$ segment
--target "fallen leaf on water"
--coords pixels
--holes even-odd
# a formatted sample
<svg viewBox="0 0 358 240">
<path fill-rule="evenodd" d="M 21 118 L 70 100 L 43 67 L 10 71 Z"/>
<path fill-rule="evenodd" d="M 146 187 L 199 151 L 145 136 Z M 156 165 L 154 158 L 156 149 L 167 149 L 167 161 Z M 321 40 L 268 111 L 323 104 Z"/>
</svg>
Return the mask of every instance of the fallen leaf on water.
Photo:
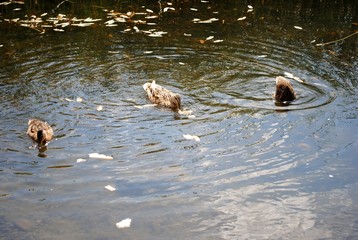
<svg viewBox="0 0 358 240">
<path fill-rule="evenodd" d="M 210 36 L 206 38 L 206 41 L 210 40 L 214 38 L 214 36 Z"/>
<path fill-rule="evenodd" d="M 216 21 L 220 21 L 219 20 L 218 18 L 211 18 L 207 20 L 203 20 L 196 22 L 199 23 L 205 23 L 203 24 L 211 23 Z"/>
<path fill-rule="evenodd" d="M 89 154 L 88 154 L 90 158 L 94 158 L 108 160 L 112 160 L 113 158 L 112 156 L 108 156 L 104 154 L 95 153 L 91 153 Z"/>
<path fill-rule="evenodd" d="M 198 142 L 200 142 L 200 138 L 198 136 L 187 134 L 183 134 L 183 137 L 186 139 L 190 140 L 194 140 Z"/>
<path fill-rule="evenodd" d="M 116 227 L 119 229 L 126 228 L 130 228 L 131 224 L 131 221 L 133 221 L 129 218 L 127 218 L 123 220 L 117 223 L 116 222 Z"/>
<path fill-rule="evenodd" d="M 54 28 L 53 31 L 62 32 L 64 32 L 64 29 L 62 29 Z"/>
<path fill-rule="evenodd" d="M 193 35 L 189 33 L 188 33 L 184 33 L 183 35 L 187 37 L 189 37 Z"/>
<path fill-rule="evenodd" d="M 225 41 L 223 40 L 220 39 L 212 41 L 215 43 L 219 43 Z"/>
<path fill-rule="evenodd" d="M 295 29 L 302 30 L 303 28 L 299 26 L 294 26 Z"/>
<path fill-rule="evenodd" d="M 175 11 L 175 8 L 171 7 L 165 7 L 163 11 L 164 12 L 166 12 L 170 10 L 173 11 Z"/>
<path fill-rule="evenodd" d="M 145 10 L 149 13 L 154 13 L 153 10 L 149 9 L 147 9 Z"/>
<path fill-rule="evenodd" d="M 241 21 L 246 19 L 246 16 L 239 18 L 236 20 Z"/>
<path fill-rule="evenodd" d="M 76 100 L 78 102 L 82 102 L 84 100 L 80 97 L 77 97 Z"/>
<path fill-rule="evenodd" d="M 40 15 L 42 17 L 47 15 L 49 13 L 44 13 Z"/>
<path fill-rule="evenodd" d="M 198 11 L 198 9 L 194 8 L 190 8 L 191 11 Z"/>
<path fill-rule="evenodd" d="M 98 111 L 102 111 L 103 110 L 103 106 L 101 105 L 100 105 L 96 107 L 97 112 Z"/>
<path fill-rule="evenodd" d="M 181 62 L 179 62 L 179 65 L 185 65 L 185 63 Z"/>
<path fill-rule="evenodd" d="M 86 162 L 88 160 L 80 158 L 75 161 L 78 163 Z"/>
<path fill-rule="evenodd" d="M 78 24 L 72 24 L 72 26 L 85 27 L 87 27 L 92 25 L 95 23 L 82 23 L 82 22 Z"/>
<path fill-rule="evenodd" d="M 110 185 L 106 185 L 105 188 L 106 189 L 110 191 L 114 191 L 117 189 L 115 188 Z"/>
<path fill-rule="evenodd" d="M 253 9 L 253 6 L 249 5 L 248 6 L 249 9 Z"/>
<path fill-rule="evenodd" d="M 13 11 L 20 11 L 22 9 L 20 8 L 17 8 L 13 9 Z"/>
</svg>

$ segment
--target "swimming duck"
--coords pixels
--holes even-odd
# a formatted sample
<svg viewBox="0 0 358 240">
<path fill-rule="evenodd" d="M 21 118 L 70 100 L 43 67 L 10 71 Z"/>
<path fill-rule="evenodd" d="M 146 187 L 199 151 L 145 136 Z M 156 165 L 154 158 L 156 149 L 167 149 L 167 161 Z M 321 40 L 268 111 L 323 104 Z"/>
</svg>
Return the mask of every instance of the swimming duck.
<svg viewBox="0 0 358 240">
<path fill-rule="evenodd" d="M 296 95 L 295 94 L 292 86 L 289 80 L 281 76 L 277 76 L 279 77 L 276 77 L 276 89 L 275 96 L 274 96 L 277 101 L 282 102 L 288 101 L 292 101 L 296 99 Z"/>
<path fill-rule="evenodd" d="M 179 94 L 176 94 L 172 92 L 157 84 L 156 83 L 154 79 L 151 83 L 145 83 L 143 86 L 144 90 L 145 90 L 150 101 L 155 104 L 173 109 L 173 110 L 178 111 L 181 107 L 181 99 Z"/>
<path fill-rule="evenodd" d="M 38 144 L 38 148 L 40 148 L 46 146 L 49 141 L 52 140 L 53 136 L 53 130 L 49 124 L 40 120 L 36 119 L 30 119 L 28 122 L 28 128 L 27 133 L 30 138 L 35 142 Z"/>
</svg>

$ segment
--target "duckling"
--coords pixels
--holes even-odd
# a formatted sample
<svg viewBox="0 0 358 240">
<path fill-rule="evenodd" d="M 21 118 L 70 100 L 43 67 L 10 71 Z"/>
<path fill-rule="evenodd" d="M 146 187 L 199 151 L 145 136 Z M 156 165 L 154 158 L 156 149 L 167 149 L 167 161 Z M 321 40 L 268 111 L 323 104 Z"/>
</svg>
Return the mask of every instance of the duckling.
<svg viewBox="0 0 358 240">
<path fill-rule="evenodd" d="M 143 89 L 145 90 L 150 101 L 155 104 L 173 109 L 175 111 L 176 111 L 180 110 L 181 106 L 181 98 L 179 94 L 176 94 L 172 92 L 157 84 L 156 83 L 154 79 L 151 83 L 146 83 L 143 85 Z"/>
<path fill-rule="evenodd" d="M 46 146 L 49 141 L 52 140 L 53 136 L 53 130 L 49 124 L 40 120 L 36 119 L 30 119 L 28 122 L 28 128 L 27 133 L 30 138 L 35 142 L 38 144 L 38 148 L 40 148 Z"/>
<path fill-rule="evenodd" d="M 292 101 L 296 99 L 296 95 L 290 82 L 290 81 L 285 78 L 281 76 L 277 76 L 279 77 L 276 77 L 276 89 L 275 96 L 274 96 L 277 101 L 282 102 L 288 101 Z"/>
</svg>

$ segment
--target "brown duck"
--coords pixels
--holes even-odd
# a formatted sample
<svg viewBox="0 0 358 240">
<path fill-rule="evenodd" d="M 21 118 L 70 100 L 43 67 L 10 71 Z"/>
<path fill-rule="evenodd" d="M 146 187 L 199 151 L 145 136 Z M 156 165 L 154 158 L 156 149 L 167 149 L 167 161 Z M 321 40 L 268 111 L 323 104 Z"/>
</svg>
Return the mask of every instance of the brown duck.
<svg viewBox="0 0 358 240">
<path fill-rule="evenodd" d="M 276 91 L 274 96 L 277 101 L 281 102 L 292 101 L 296 99 L 296 95 L 290 82 L 290 81 L 285 78 L 281 76 L 277 76 L 279 77 L 276 77 Z"/>
<path fill-rule="evenodd" d="M 156 83 L 154 79 L 151 83 L 145 83 L 143 86 L 144 90 L 145 90 L 150 101 L 155 104 L 173 109 L 173 110 L 178 111 L 181 107 L 181 99 L 179 94 L 176 94 L 172 92 L 157 84 Z"/>
<path fill-rule="evenodd" d="M 30 138 L 35 142 L 37 143 L 39 148 L 47 145 L 47 144 L 53 137 L 53 130 L 49 124 L 40 120 L 36 119 L 30 119 L 28 122 L 28 128 L 27 133 Z"/>
</svg>

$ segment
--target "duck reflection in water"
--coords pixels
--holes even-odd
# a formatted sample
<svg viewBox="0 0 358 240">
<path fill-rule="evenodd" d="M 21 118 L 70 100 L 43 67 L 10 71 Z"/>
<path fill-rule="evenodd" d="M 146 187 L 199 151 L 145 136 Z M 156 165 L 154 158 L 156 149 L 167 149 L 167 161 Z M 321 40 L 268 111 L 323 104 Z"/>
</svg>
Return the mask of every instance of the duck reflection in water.
<svg viewBox="0 0 358 240">
<path fill-rule="evenodd" d="M 170 108 L 176 112 L 180 110 L 181 106 L 181 98 L 179 94 L 174 93 L 167 89 L 157 84 L 156 83 L 154 79 L 151 83 L 146 83 L 142 86 L 146 92 L 149 99 L 152 103 L 165 107 Z"/>
<path fill-rule="evenodd" d="M 288 104 L 296 99 L 296 95 L 290 82 L 290 81 L 285 78 L 281 76 L 277 76 L 279 77 L 276 77 L 276 90 L 274 96 L 274 97 L 276 101 L 276 105 L 281 106 L 285 106 L 290 105 Z"/>
<path fill-rule="evenodd" d="M 36 119 L 30 119 L 28 122 L 28 128 L 27 133 L 30 138 L 34 141 L 40 153 L 41 153 L 47 150 L 47 146 L 50 140 L 51 141 L 53 137 L 53 130 L 49 124 L 40 120 Z"/>
</svg>

